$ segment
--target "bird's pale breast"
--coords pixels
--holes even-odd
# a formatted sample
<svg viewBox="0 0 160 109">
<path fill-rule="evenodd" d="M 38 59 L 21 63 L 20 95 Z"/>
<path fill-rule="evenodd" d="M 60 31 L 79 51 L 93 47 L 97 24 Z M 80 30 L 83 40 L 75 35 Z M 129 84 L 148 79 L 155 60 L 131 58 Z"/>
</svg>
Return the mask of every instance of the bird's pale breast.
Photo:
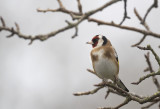
<svg viewBox="0 0 160 109">
<path fill-rule="evenodd" d="M 115 76 L 117 73 L 118 69 L 114 61 L 115 60 L 113 60 L 110 58 L 104 57 L 104 55 L 103 55 L 105 51 L 102 49 L 96 52 L 92 52 L 92 57 L 94 57 L 94 56 L 98 58 L 96 61 L 91 60 L 93 61 L 93 63 L 94 69 L 98 76 L 103 79 L 109 79 L 114 80 Z"/>
</svg>

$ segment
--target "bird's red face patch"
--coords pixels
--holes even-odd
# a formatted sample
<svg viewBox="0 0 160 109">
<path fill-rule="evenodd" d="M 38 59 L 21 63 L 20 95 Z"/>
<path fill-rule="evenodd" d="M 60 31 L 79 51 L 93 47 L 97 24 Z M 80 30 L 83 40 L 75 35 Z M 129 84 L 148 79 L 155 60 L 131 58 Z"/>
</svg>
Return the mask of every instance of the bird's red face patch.
<svg viewBox="0 0 160 109">
<path fill-rule="evenodd" d="M 97 46 L 99 38 L 97 34 L 96 36 L 93 37 L 92 42 L 93 42 L 92 46 L 93 48 Z"/>
</svg>

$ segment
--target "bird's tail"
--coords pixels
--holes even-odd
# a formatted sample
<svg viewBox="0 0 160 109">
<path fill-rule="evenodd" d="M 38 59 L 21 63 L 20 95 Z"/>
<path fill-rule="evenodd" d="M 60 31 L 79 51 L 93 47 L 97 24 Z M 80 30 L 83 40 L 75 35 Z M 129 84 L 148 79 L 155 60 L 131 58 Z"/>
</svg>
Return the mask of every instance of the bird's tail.
<svg viewBox="0 0 160 109">
<path fill-rule="evenodd" d="M 118 79 L 117 82 L 117 86 L 128 92 L 129 92 L 129 91 L 120 79 Z"/>
</svg>

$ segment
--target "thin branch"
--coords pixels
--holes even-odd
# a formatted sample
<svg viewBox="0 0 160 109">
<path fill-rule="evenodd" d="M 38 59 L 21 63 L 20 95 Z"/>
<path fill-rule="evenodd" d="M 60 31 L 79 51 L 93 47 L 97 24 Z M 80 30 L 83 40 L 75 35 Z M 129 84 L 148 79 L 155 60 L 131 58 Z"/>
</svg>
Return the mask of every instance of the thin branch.
<svg viewBox="0 0 160 109">
<path fill-rule="evenodd" d="M 15 21 L 16 31 L 19 32 L 20 32 L 20 30 L 19 26 Z"/>
<path fill-rule="evenodd" d="M 133 45 L 131 46 L 134 47 L 135 47 L 141 44 L 145 39 L 147 35 L 145 33 L 144 35 L 140 40 L 140 41 Z M 139 14 L 137 10 L 135 9 L 137 8 L 134 8 L 134 12 L 137 17 L 141 23 L 143 19 L 142 18 Z M 146 30 L 150 31 L 150 29 L 146 22 L 142 23 L 144 24 L 140 23 L 146 28 Z"/>
<path fill-rule="evenodd" d="M 4 27 L 6 26 L 5 23 L 4 19 L 1 17 L 0 18 L 3 28 Z"/>
<path fill-rule="evenodd" d="M 82 14 L 83 13 L 82 8 L 82 6 L 80 0 L 77 0 L 79 12 L 80 13 Z"/>
<path fill-rule="evenodd" d="M 12 26 L 10 35 L 6 36 L 8 38 L 12 37 L 13 35 L 14 37 L 15 32 L 13 31 L 15 31 L 13 27 Z"/>
<path fill-rule="evenodd" d="M 128 98 L 129 98 L 128 102 L 127 100 L 118 106 L 122 106 L 126 104 L 132 100 L 135 101 L 140 102 L 138 103 L 143 104 L 147 102 L 151 102 L 151 99 L 153 101 L 157 101 L 157 97 L 159 97 L 160 95 L 160 91 L 159 91 L 148 97 L 139 97 L 138 95 L 132 94 L 128 92 L 127 92 L 124 90 L 118 87 L 113 84 L 109 83 L 102 83 L 104 84 L 99 84 L 95 86 L 99 87 L 91 91 L 85 92 L 81 92 L 73 94 L 76 96 L 87 95 L 96 93 L 97 91 L 106 86 L 107 86 L 114 89 L 115 90 L 120 94 L 123 96 L 127 97 Z M 94 75 L 96 73 L 94 73 L 91 71 Z"/>
<path fill-rule="evenodd" d="M 150 101 L 155 99 L 160 96 L 160 91 L 159 91 L 148 97 L 145 97 L 141 98 L 138 96 L 132 94 L 128 92 L 127 92 L 124 90 L 118 87 L 113 84 L 107 83 L 105 83 L 105 87 L 106 86 L 110 87 L 114 89 L 120 93 L 122 93 L 126 95 L 127 98 L 128 96 L 131 100 L 136 101 L 141 104 L 143 104 L 147 102 L 151 102 Z"/>
<path fill-rule="evenodd" d="M 137 8 L 134 8 L 134 12 L 137 17 L 141 23 L 143 21 L 142 17 L 141 17 L 136 9 Z M 146 30 L 150 31 L 150 29 L 146 22 L 142 23 L 139 24 L 142 24 L 146 29 Z"/>
<path fill-rule="evenodd" d="M 154 105 L 155 104 L 159 102 L 160 101 L 155 101 L 157 102 L 153 102 L 145 106 L 141 107 L 141 109 L 147 109 Z"/>
<path fill-rule="evenodd" d="M 124 15 L 122 20 L 119 25 L 123 25 L 122 24 L 125 20 L 126 19 L 130 19 L 130 18 L 127 14 L 127 0 L 124 0 Z"/>
<path fill-rule="evenodd" d="M 153 8 L 157 8 L 158 6 L 158 0 L 154 0 L 154 2 L 148 9 L 141 23 L 143 24 L 145 21 L 148 15 Z"/>
<path fill-rule="evenodd" d="M 83 92 L 78 92 L 73 94 L 73 95 L 78 96 L 87 95 L 94 94 L 100 90 L 100 89 L 104 88 L 104 86 L 100 86 L 91 91 Z"/>
<path fill-rule="evenodd" d="M 97 76 L 97 74 L 92 70 L 91 69 L 87 69 L 87 71 Z"/>
<path fill-rule="evenodd" d="M 146 61 L 147 62 L 150 73 L 154 72 L 154 71 L 151 64 L 150 60 L 150 56 L 148 51 L 147 55 L 145 55 Z M 160 85 L 156 77 L 154 76 L 153 75 L 152 79 L 157 88 L 158 91 L 160 91 Z"/>
<path fill-rule="evenodd" d="M 78 27 L 76 25 L 75 30 L 75 34 L 70 38 L 74 38 L 78 36 Z"/>
<path fill-rule="evenodd" d="M 92 18 L 88 18 L 88 21 L 97 23 L 99 25 L 106 25 L 116 27 L 122 29 L 128 30 L 136 32 L 143 34 L 152 36 L 158 38 L 160 38 L 160 34 L 155 33 L 153 32 L 140 29 L 133 27 L 128 26 L 124 26 L 117 24 L 116 24 L 113 22 L 109 23 L 111 22 L 107 22 Z"/>
<path fill-rule="evenodd" d="M 0 26 L 0 30 L 2 30 L 10 32 L 11 34 L 10 36 L 16 35 L 20 38 L 27 39 L 25 40 L 30 40 L 30 44 L 29 42 L 30 45 L 34 40 L 38 40 L 42 41 L 47 40 L 47 39 L 56 35 L 69 29 L 73 28 L 77 26 L 83 21 L 85 20 L 90 16 L 98 12 L 103 10 L 103 9 L 108 7 L 117 2 L 122 1 L 120 0 L 110 0 L 112 1 L 108 2 L 105 4 L 96 9 L 92 10 L 87 12 L 82 15 L 81 15 L 78 13 L 80 16 L 80 17 L 77 22 L 73 23 L 62 28 L 51 32 L 46 34 L 41 34 L 33 36 L 29 35 L 25 35 L 16 30 L 12 29 L 12 26 L 11 28 L 4 26 Z M 58 2 L 60 6 L 61 11 L 65 11 L 63 12 L 69 14 L 75 14 L 75 15 L 77 14 L 71 11 L 68 11 L 64 10 L 65 8 L 60 0 L 58 0 Z M 1 17 L 1 22 L 3 22 L 2 19 Z"/>
<path fill-rule="evenodd" d="M 147 35 L 144 35 L 140 40 L 140 41 L 130 47 L 135 47 L 141 44 L 145 39 Z"/>
<path fill-rule="evenodd" d="M 42 13 L 51 12 L 60 12 L 65 13 L 71 15 L 69 14 L 73 14 L 77 16 L 79 16 L 83 15 L 77 12 L 72 11 L 65 8 L 61 8 L 61 7 L 57 9 L 51 9 L 47 8 L 49 9 L 46 9 L 42 10 L 44 9 L 39 9 L 38 7 L 37 12 L 44 12 Z"/>
<path fill-rule="evenodd" d="M 148 65 L 150 73 L 154 72 L 154 71 L 151 64 L 150 59 L 150 57 L 149 52 L 145 55 L 144 55 L 146 59 L 146 61 Z"/>
<path fill-rule="evenodd" d="M 131 99 L 127 97 L 122 103 L 115 107 L 109 107 L 97 108 L 100 109 L 118 109 L 127 104 L 131 101 Z"/>
<path fill-rule="evenodd" d="M 144 76 L 139 79 L 140 80 L 136 82 L 132 82 L 132 84 L 137 85 L 143 81 L 144 80 L 148 78 L 153 76 L 160 75 L 160 71 L 156 72 L 153 72 Z"/>
<path fill-rule="evenodd" d="M 149 77 L 152 76 L 153 81 L 156 86 L 159 92 L 160 90 L 160 85 L 156 77 L 153 75 L 151 74 L 155 74 L 153 73 L 154 71 L 151 65 L 151 63 L 149 57 L 149 53 L 148 52 L 146 56 L 145 54 L 145 57 L 149 67 L 148 68 L 150 71 L 151 75 L 148 75 L 145 76 L 139 79 L 139 81 L 137 82 L 131 83 L 134 84 L 138 85 L 140 82 Z M 158 72 L 157 74 L 159 74 Z M 143 47 L 143 49 L 144 49 L 144 48 Z"/>
<path fill-rule="evenodd" d="M 160 66 L 160 59 L 158 55 L 156 53 L 149 44 L 148 46 L 147 44 L 147 47 L 143 47 L 137 46 L 139 49 L 144 50 L 150 50 L 154 56 L 159 66 Z"/>
<path fill-rule="evenodd" d="M 59 4 L 59 5 L 61 8 L 65 8 L 62 3 L 61 0 L 57 0 Z"/>
<path fill-rule="evenodd" d="M 81 19 L 75 23 L 71 23 L 71 24 L 64 27 L 58 30 L 51 32 L 47 34 L 43 34 L 42 36 L 42 34 L 33 36 L 29 35 L 25 35 L 16 30 L 12 29 L 14 28 L 4 27 L 0 27 L 0 30 L 2 30 L 10 32 L 12 35 L 9 36 L 11 36 L 16 35 L 20 37 L 21 38 L 26 39 L 31 41 L 30 44 L 35 40 L 39 40 L 43 41 L 58 34 L 59 33 L 74 27 L 78 25 L 78 24 L 84 20 L 84 18 Z"/>
</svg>

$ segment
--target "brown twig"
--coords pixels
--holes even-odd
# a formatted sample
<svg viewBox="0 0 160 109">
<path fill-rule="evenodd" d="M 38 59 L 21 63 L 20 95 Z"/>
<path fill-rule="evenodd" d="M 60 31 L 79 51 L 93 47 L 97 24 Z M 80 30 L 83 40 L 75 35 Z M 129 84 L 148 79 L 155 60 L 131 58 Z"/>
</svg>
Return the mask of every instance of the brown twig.
<svg viewBox="0 0 160 109">
<path fill-rule="evenodd" d="M 154 71 L 151 64 L 150 59 L 149 51 L 145 56 L 147 64 L 148 64 L 148 66 L 150 73 L 154 72 Z M 160 85 L 156 77 L 154 75 L 152 78 L 153 82 L 157 88 L 158 91 L 160 91 Z"/>
<path fill-rule="evenodd" d="M 6 26 L 5 23 L 4 19 L 1 17 L 0 18 L 3 28 L 4 27 Z"/>
<path fill-rule="evenodd" d="M 75 34 L 71 37 L 74 38 L 78 36 L 78 27 L 76 25 L 75 30 Z"/>
<path fill-rule="evenodd" d="M 149 52 L 148 53 L 144 55 L 146 59 L 146 63 L 147 62 L 150 73 L 154 72 L 154 70 L 153 69 L 150 61 L 150 57 Z"/>
<path fill-rule="evenodd" d="M 152 77 L 154 77 L 156 75 L 160 75 L 160 70 L 156 72 L 153 71 L 149 58 L 149 54 L 144 56 L 146 57 L 146 60 L 147 62 L 149 67 L 148 67 L 150 71 L 150 74 L 148 74 L 140 78 L 139 81 L 131 83 L 137 85 L 147 78 Z M 149 44 L 147 47 L 143 47 L 137 46 L 139 49 L 144 50 L 150 50 L 154 56 L 156 60 L 160 67 L 160 58 L 159 57 L 155 52 Z M 158 82 L 158 80 L 157 82 L 155 78 L 153 78 L 154 82 L 156 85 L 159 90 L 159 86 L 160 87 Z"/>
<path fill-rule="evenodd" d="M 151 103 L 145 106 L 141 107 L 141 109 L 147 109 L 154 105 L 155 104 L 159 102 L 160 101 L 154 101 L 156 102 L 151 102 Z"/>
<path fill-rule="evenodd" d="M 51 37 L 52 37 L 60 33 L 72 28 L 76 28 L 81 22 L 85 20 L 90 16 L 100 11 L 101 11 L 105 8 L 106 8 L 119 1 L 122 1 L 120 0 L 111 0 L 111 1 L 106 3 L 98 8 L 87 12 L 82 15 L 81 13 L 77 12 L 70 11 L 65 8 L 60 0 L 58 0 L 58 1 L 60 8 L 56 9 L 58 10 L 53 10 L 55 11 L 59 12 L 58 11 L 65 13 L 73 15 L 71 16 L 77 15 L 81 16 L 79 17 L 77 22 L 68 24 L 68 25 L 62 28 L 51 32 L 46 34 L 41 34 L 33 36 L 29 35 L 25 35 L 16 30 L 12 29 L 12 26 L 11 28 L 9 27 L 4 26 L 5 23 L 2 21 L 4 21 L 1 17 L 2 26 L 0 26 L 0 30 L 7 31 L 11 33 L 10 37 L 11 36 L 16 35 L 20 38 L 27 39 L 25 40 L 30 40 L 30 44 L 29 42 L 30 45 L 34 40 L 38 40 L 42 41 L 46 40 Z M 42 12 L 47 12 L 48 10 L 45 11 L 43 10 L 38 9 L 37 11 Z"/>
<path fill-rule="evenodd" d="M 87 69 L 87 71 L 97 76 L 97 74 L 92 70 L 91 69 Z"/>
<path fill-rule="evenodd" d="M 19 26 L 15 21 L 16 31 L 19 32 L 20 32 L 20 30 Z"/>
<path fill-rule="evenodd" d="M 156 53 L 149 44 L 148 46 L 147 44 L 147 47 L 143 47 L 137 46 L 139 49 L 144 50 L 150 50 L 154 56 L 159 66 L 160 66 L 160 59 L 158 55 Z"/>
<path fill-rule="evenodd" d="M 154 0 L 153 4 L 149 7 L 141 23 L 143 23 L 141 24 L 145 23 L 145 21 L 148 15 L 151 11 L 153 8 L 157 8 L 158 6 L 158 0 Z"/>
<path fill-rule="evenodd" d="M 132 84 L 137 85 L 143 81 L 144 80 L 148 78 L 153 76 L 160 75 L 160 71 L 156 72 L 153 72 L 144 76 L 139 79 L 140 80 L 136 82 L 132 82 Z"/>
<path fill-rule="evenodd" d="M 116 93 L 118 92 L 120 95 L 126 97 L 126 100 L 122 103 L 117 106 L 117 107 L 111 109 L 116 109 L 117 109 L 123 106 L 131 101 L 131 100 L 136 101 L 141 104 L 148 103 L 146 102 L 151 102 L 151 100 L 155 102 L 156 100 L 157 102 L 157 97 L 158 97 L 160 96 L 160 92 L 159 91 L 152 95 L 148 97 L 139 97 L 138 95 L 132 94 L 128 92 L 127 92 L 122 89 L 118 87 L 113 84 L 108 83 L 105 83 L 96 85 L 97 87 L 97 88 L 91 91 L 85 92 L 74 93 L 75 96 L 79 96 L 93 94 L 95 93 L 102 88 L 106 86 L 110 87 L 108 88 L 114 88 L 112 89 L 116 90 L 116 92 L 114 91 Z M 111 108 L 109 108 L 103 107 L 105 108 L 100 108 L 103 109 L 109 109 Z M 96 73 L 94 73 L 91 71 L 94 75 Z"/>
<path fill-rule="evenodd" d="M 100 89 L 104 88 L 104 86 L 100 86 L 91 91 L 83 92 L 78 92 L 73 94 L 73 95 L 78 96 L 87 95 L 94 94 L 100 90 Z"/>
<path fill-rule="evenodd" d="M 143 21 L 142 17 L 141 17 L 136 9 L 137 8 L 134 8 L 134 12 L 137 17 L 139 20 L 141 22 Z M 142 24 L 146 29 L 146 30 L 150 31 L 150 29 L 147 23 L 145 21 L 144 23 L 139 23 Z"/>
<path fill-rule="evenodd" d="M 140 40 L 140 41 L 130 47 L 135 47 L 141 44 L 145 39 L 147 35 L 144 35 Z"/>
<path fill-rule="evenodd" d="M 133 27 L 127 26 L 116 24 L 113 22 L 109 23 L 111 22 L 107 22 L 92 18 L 88 18 L 88 21 L 97 23 L 99 25 L 106 25 L 116 27 L 122 29 L 128 30 L 136 32 L 143 34 L 152 36 L 158 38 L 160 38 L 160 34 L 155 33 L 150 31 L 148 31 L 141 29 Z"/>
<path fill-rule="evenodd" d="M 131 99 L 127 97 L 122 103 L 115 107 L 102 107 L 97 109 L 118 109 L 123 106 L 127 104 L 131 101 Z"/>
<path fill-rule="evenodd" d="M 79 12 L 80 13 L 82 14 L 83 13 L 82 8 L 82 6 L 80 0 L 77 0 Z"/>
<path fill-rule="evenodd" d="M 134 47 L 135 47 L 141 44 L 145 39 L 147 35 L 145 33 L 144 35 L 140 40 L 140 41 L 133 45 L 131 46 Z M 134 8 L 134 12 L 137 17 L 141 23 L 143 19 L 142 18 L 139 14 L 137 10 L 135 9 L 137 8 Z M 144 24 L 140 23 L 146 28 L 146 30 L 150 31 L 150 29 L 146 22 L 142 23 Z"/>
<path fill-rule="evenodd" d="M 122 25 L 125 20 L 126 19 L 130 19 L 130 18 L 127 14 L 127 0 L 124 0 L 124 15 L 122 20 L 119 25 Z"/>
</svg>

